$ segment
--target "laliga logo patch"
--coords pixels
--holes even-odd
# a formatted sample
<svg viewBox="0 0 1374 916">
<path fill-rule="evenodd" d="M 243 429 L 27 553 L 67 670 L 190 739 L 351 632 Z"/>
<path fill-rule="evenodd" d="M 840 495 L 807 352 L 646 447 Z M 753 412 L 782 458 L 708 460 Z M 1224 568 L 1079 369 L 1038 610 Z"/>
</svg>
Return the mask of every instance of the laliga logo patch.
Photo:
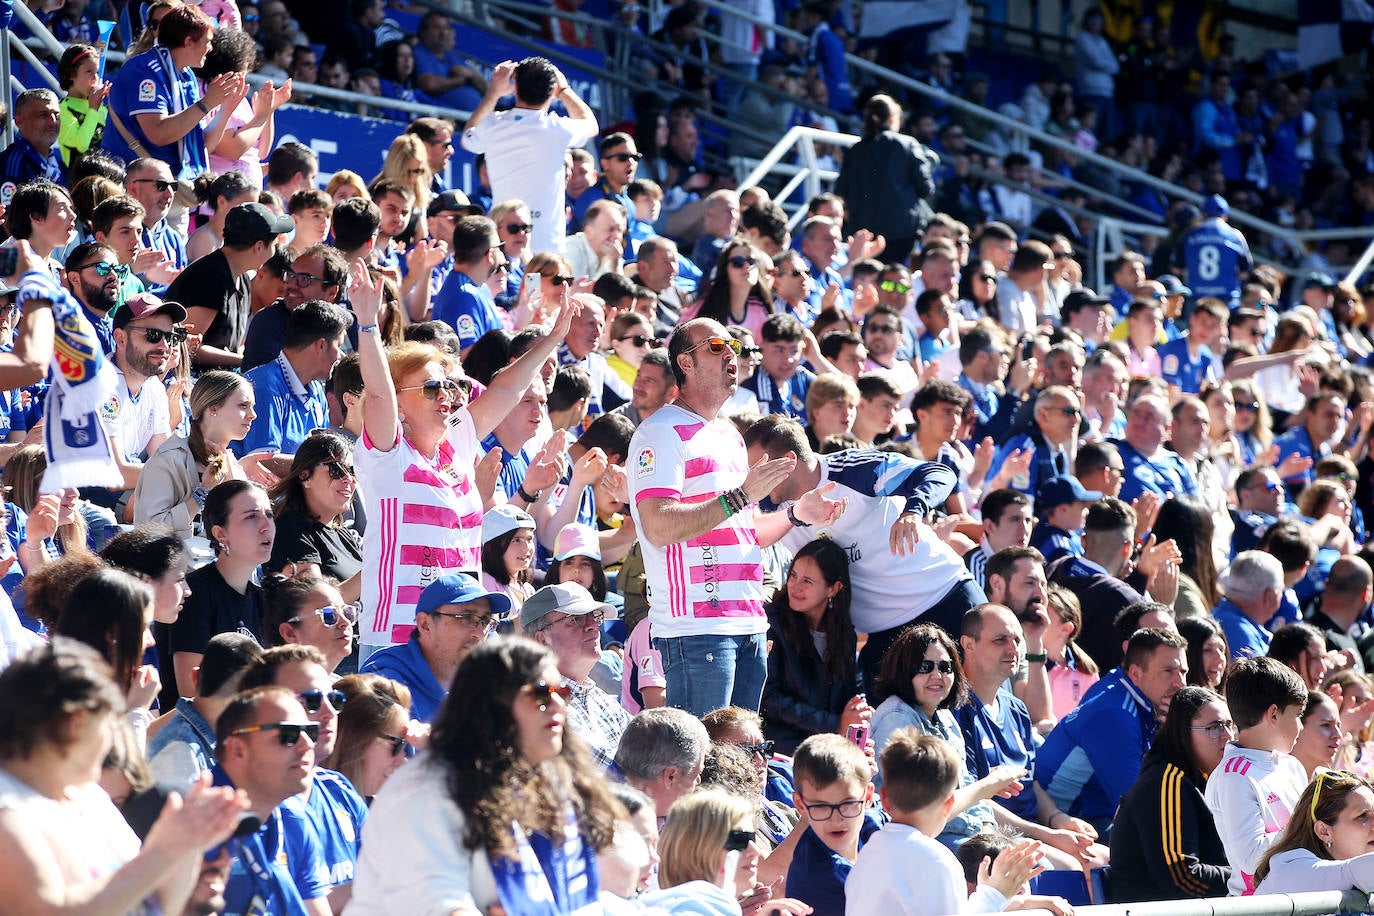
<svg viewBox="0 0 1374 916">
<path fill-rule="evenodd" d="M 138 90 L 138 100 L 142 102 L 154 101 L 156 94 L 156 85 L 152 79 L 146 79 L 140 82 Z"/>
<path fill-rule="evenodd" d="M 116 396 L 111 396 L 101 407 L 101 412 L 104 419 L 111 421 L 117 419 L 120 413 L 120 399 Z"/>
<path fill-rule="evenodd" d="M 17 185 L 13 182 L 7 181 L 0 185 L 0 203 L 7 207 L 10 204 L 17 189 Z"/>
<path fill-rule="evenodd" d="M 636 460 L 639 476 L 644 476 L 653 473 L 655 465 L 655 456 L 652 448 L 644 448 L 639 453 Z"/>
<path fill-rule="evenodd" d="M 478 337 L 476 324 L 473 318 L 467 315 L 463 315 L 458 317 L 457 328 L 460 336 Z"/>
</svg>

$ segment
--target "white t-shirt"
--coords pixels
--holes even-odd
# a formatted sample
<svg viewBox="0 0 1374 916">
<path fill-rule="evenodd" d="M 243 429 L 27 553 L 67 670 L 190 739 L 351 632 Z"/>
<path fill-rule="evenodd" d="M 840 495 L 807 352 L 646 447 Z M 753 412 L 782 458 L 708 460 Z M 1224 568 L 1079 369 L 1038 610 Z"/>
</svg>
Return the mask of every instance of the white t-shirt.
<svg viewBox="0 0 1374 916">
<path fill-rule="evenodd" d="M 108 434 L 117 437 L 126 460 L 137 463 L 152 437 L 158 435 L 169 436 L 171 431 L 166 389 L 159 380 L 152 378 L 146 379 L 137 396 L 130 394 L 124 374 L 114 365 L 118 380 L 113 396 L 102 406 L 101 417 Z"/>
<path fill-rule="evenodd" d="M 1255 887 L 1253 875 L 1260 859 L 1287 825 L 1300 795 L 1309 781 L 1303 765 L 1290 755 L 1244 748 L 1229 742 L 1220 764 L 1208 779 L 1204 794 L 1232 870 L 1227 889 L 1233 897 L 1254 894 Z"/>
<path fill-rule="evenodd" d="M 363 611 L 358 626 L 360 645 L 374 648 L 405 643 L 414 627 L 415 606 L 424 587 L 447 573 L 461 571 L 476 573 L 480 570 L 482 503 L 473 478 L 479 448 L 471 416 L 464 407 L 460 412 L 462 419 L 440 444 L 436 462 L 419 453 L 398 429 L 396 443 L 389 452 L 378 451 L 364 431 L 354 452 L 360 490 L 364 493 L 368 523 L 364 541 Z"/>
<path fill-rule="evenodd" d="M 528 109 L 513 108 L 490 116 L 464 132 L 461 141 L 463 148 L 475 154 L 485 154 L 493 201 L 520 199 L 528 205 L 531 215 L 530 253 L 560 252 L 566 228 L 564 150 L 585 144 L 596 134 L 596 120 L 584 120 Z"/>
<path fill-rule="evenodd" d="M 1023 334 L 1034 330 L 1038 323 L 1037 307 L 1035 300 L 1029 291 L 1022 290 L 1008 277 L 1003 277 L 997 282 L 996 297 L 1000 312 L 1000 324 L 1015 334 Z"/>
<path fill-rule="evenodd" d="M 768 628 L 764 611 L 763 564 L 752 509 L 747 509 L 700 536 L 660 548 L 641 536 L 653 635 L 657 638 L 709 635 L 741 636 L 764 632 Z M 649 498 L 672 498 L 689 505 L 713 500 L 742 484 L 748 471 L 747 451 L 738 430 L 728 421 L 716 419 L 709 421 L 672 403 L 657 411 L 637 429 L 630 444 L 628 470 L 631 510 L 638 531 L 644 531 L 638 501 Z"/>
<path fill-rule="evenodd" d="M 963 913 L 998 913 L 1007 901 L 1001 892 L 987 885 L 980 885 L 971 896 L 966 891 L 966 882 L 962 868 L 953 854 L 937 841 L 906 825 L 890 822 L 866 841 L 845 883 L 846 916 L 952 916 Z"/>
</svg>

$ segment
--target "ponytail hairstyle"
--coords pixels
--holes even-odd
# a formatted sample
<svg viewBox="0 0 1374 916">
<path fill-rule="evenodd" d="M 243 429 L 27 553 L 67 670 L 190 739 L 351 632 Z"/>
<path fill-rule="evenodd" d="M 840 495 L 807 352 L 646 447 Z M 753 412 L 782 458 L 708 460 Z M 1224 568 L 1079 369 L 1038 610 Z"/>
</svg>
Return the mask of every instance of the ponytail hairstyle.
<svg viewBox="0 0 1374 916">
<path fill-rule="evenodd" d="M 190 401 L 192 422 L 187 444 L 196 462 L 201 465 L 209 465 L 212 460 L 220 457 L 210 453 L 204 441 L 202 421 L 207 411 L 221 406 L 236 393 L 248 387 L 248 382 L 243 376 L 225 370 L 214 370 L 201 374 L 192 391 Z"/>
<path fill-rule="evenodd" d="M 864 139 L 873 139 L 891 128 L 891 124 L 894 117 L 900 118 L 902 111 L 901 107 L 891 96 L 880 93 L 874 95 L 864 107 L 862 131 Z"/>
<path fill-rule="evenodd" d="M 1089 675 L 1096 675 L 1100 672 L 1097 663 L 1077 644 L 1076 639 L 1082 630 L 1082 619 L 1081 604 L 1075 593 L 1057 584 L 1051 584 L 1048 593 L 1049 609 L 1058 616 L 1060 622 L 1072 624 L 1073 631 L 1066 641 L 1066 649 L 1072 660 L 1076 671 Z"/>
<path fill-rule="evenodd" d="M 208 205 L 213 212 L 218 213 L 228 208 L 223 207 L 223 203 L 243 196 L 250 191 L 256 194 L 259 189 L 242 173 L 231 170 L 219 175 L 209 172 L 204 173 L 195 179 L 193 190 L 197 201 Z"/>
</svg>

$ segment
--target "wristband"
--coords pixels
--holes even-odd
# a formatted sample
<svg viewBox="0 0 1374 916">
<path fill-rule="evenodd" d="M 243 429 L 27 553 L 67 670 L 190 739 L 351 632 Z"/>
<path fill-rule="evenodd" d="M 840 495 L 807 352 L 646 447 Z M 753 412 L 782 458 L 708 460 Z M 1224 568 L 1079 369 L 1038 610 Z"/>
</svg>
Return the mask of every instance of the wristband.
<svg viewBox="0 0 1374 916">
<path fill-rule="evenodd" d="M 1027 653 L 1025 656 L 1026 661 L 1029 663 L 1037 662 L 1044 663 L 1048 661 L 1048 654 L 1044 652 L 1039 653 Z"/>
<path fill-rule="evenodd" d="M 202 485 L 194 488 L 190 495 L 202 511 L 209 492 L 207 488 Z"/>
<path fill-rule="evenodd" d="M 209 109 L 206 105 L 203 99 L 199 99 L 193 104 L 198 108 L 205 114 L 209 114 Z"/>
<path fill-rule="evenodd" d="M 360 325 L 357 329 L 359 333 L 374 333 L 378 331 L 378 324 L 371 324 L 369 325 Z"/>
<path fill-rule="evenodd" d="M 789 505 L 786 510 L 786 513 L 789 520 L 794 527 L 810 527 L 811 524 L 798 519 L 795 513 L 795 505 Z"/>
<path fill-rule="evenodd" d="M 733 515 L 735 511 L 727 498 L 727 494 L 720 494 L 718 498 L 727 519 Z"/>
<path fill-rule="evenodd" d="M 525 491 L 522 482 L 517 488 L 517 495 L 528 503 L 532 504 L 538 501 L 540 494 L 538 493 L 532 495 Z"/>
</svg>

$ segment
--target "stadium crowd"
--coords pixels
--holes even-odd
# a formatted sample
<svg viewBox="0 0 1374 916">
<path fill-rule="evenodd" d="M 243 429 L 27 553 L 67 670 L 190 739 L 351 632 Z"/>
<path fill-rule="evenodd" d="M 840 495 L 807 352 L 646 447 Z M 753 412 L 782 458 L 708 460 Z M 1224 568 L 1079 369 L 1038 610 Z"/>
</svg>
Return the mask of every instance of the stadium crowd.
<svg viewBox="0 0 1374 916">
<path fill-rule="evenodd" d="M 735 188 L 705 167 L 694 111 L 730 94 L 693 63 L 700 11 L 673 6 L 662 28 L 679 55 L 644 58 L 643 66 L 682 85 L 685 101 L 636 113 L 648 131 L 605 126 L 555 65 L 537 56 L 482 72 L 455 53 L 452 21 L 429 12 L 408 38 L 379 0 L 356 2 L 318 56 L 283 2 L 153 0 L 129 60 L 105 82 L 84 3 L 54 13 L 65 96 L 29 89 L 13 100 L 16 142 L 1 154 L 0 432 L 6 519 L 0 552 L 0 901 L 16 912 L 291 914 L 948 914 L 1246 894 L 1374 888 L 1374 547 L 1374 292 L 1326 272 L 1352 254 L 1344 242 L 1301 253 L 1293 276 L 1263 262 L 1284 240 L 1251 238 L 1229 222 L 1231 204 L 1323 225 L 1368 225 L 1374 204 L 1368 116 L 1342 119 L 1344 85 L 1327 97 L 1337 124 L 1292 165 L 1280 148 L 1299 95 L 1220 54 L 1209 58 L 1191 108 L 1102 79 L 1150 37 L 1142 19 L 1129 47 L 1100 12 L 1084 17 L 1078 108 L 1051 79 L 1032 84 L 1051 120 L 1094 149 L 1094 119 L 1124 162 L 1187 137 L 1202 206 L 1155 201 L 1175 230 L 1152 250 L 1117 252 L 1100 293 L 1083 285 L 1086 223 L 1009 185 L 971 185 L 955 112 L 907 111 L 892 94 L 829 84 L 845 11 L 809 4 L 795 14 L 812 34 L 810 92 L 862 117 L 862 136 L 794 233 L 766 187 Z M 375 178 L 339 170 L 323 182 L 310 148 L 276 140 L 276 113 L 307 84 L 368 86 L 380 94 L 472 110 L 465 125 L 421 116 L 384 151 Z M 1264 181 L 1220 139 L 1239 71 L 1274 109 L 1246 134 L 1270 169 Z M 1075 163 L 1024 146 L 999 161 L 1014 182 L 1056 189 Z M 785 92 L 794 76 L 762 54 L 724 62 Z M 455 142 L 480 158 L 480 187 L 445 186 Z M 955 88 L 948 57 L 933 53 L 925 77 Z M 1196 63 L 1158 50 L 1164 72 Z M 554 21 L 560 42 L 585 37 Z"/>
</svg>

